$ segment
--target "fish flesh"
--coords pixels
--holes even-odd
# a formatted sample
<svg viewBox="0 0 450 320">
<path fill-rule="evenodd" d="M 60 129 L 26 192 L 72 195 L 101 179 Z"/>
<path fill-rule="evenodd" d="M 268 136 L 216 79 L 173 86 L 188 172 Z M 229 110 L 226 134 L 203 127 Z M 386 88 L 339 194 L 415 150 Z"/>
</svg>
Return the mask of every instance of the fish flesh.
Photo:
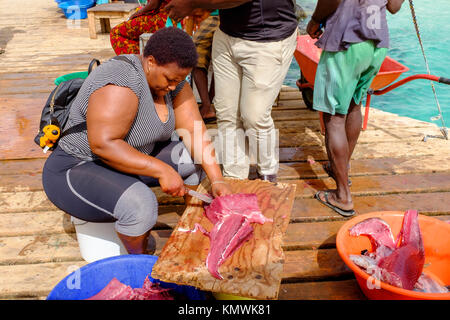
<svg viewBox="0 0 450 320">
<path fill-rule="evenodd" d="M 363 269 L 369 274 L 382 281 L 397 287 L 409 290 L 413 290 L 431 293 L 444 293 L 448 292 L 447 288 L 443 287 L 433 279 L 422 272 L 425 261 L 425 254 L 422 237 L 418 220 L 418 212 L 415 210 L 407 210 L 404 215 L 401 229 L 395 241 L 390 226 L 383 220 L 379 218 L 369 218 L 360 222 L 348 230 L 351 236 L 359 236 L 363 235 L 369 237 L 372 245 L 373 252 L 366 251 L 360 255 L 349 255 L 350 260 Z"/>
<path fill-rule="evenodd" d="M 172 289 L 165 289 L 160 287 L 158 283 L 151 282 L 147 276 L 145 280 L 142 288 L 136 288 L 134 289 L 127 285 L 121 282 L 116 278 L 114 278 L 99 292 L 95 295 L 85 300 L 174 300 L 174 297 L 168 292 Z"/>
<path fill-rule="evenodd" d="M 262 213 L 259 207 L 256 194 L 238 193 L 215 198 L 210 205 L 205 206 L 205 214 L 209 221 L 214 225 L 211 231 L 208 232 L 196 223 L 195 230 L 199 230 L 210 238 L 210 249 L 206 261 L 206 265 L 208 270 L 212 276 L 218 279 L 224 279 L 219 272 L 219 267 L 237 250 L 247 241 L 251 239 L 254 231 L 252 223 L 256 223 L 263 224 L 267 222 L 273 222 L 273 220 L 265 217 Z"/>
</svg>

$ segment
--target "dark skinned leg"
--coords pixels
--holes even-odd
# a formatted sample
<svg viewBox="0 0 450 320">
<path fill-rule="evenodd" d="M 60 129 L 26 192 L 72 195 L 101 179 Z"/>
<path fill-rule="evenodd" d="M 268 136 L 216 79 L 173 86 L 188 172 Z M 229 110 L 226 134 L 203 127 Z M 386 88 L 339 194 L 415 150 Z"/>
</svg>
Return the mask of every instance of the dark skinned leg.
<svg viewBox="0 0 450 320">
<path fill-rule="evenodd" d="M 120 240 L 121 240 L 129 254 L 143 254 L 147 253 L 147 249 L 149 234 L 150 236 L 150 230 L 142 235 L 134 237 L 135 236 L 127 236 L 123 234 L 117 232 L 118 235 Z"/>
<path fill-rule="evenodd" d="M 326 148 L 331 167 L 334 173 L 336 180 L 337 189 L 330 192 L 328 199 L 331 204 L 345 210 L 353 209 L 353 205 L 350 190 L 348 184 L 348 170 L 349 148 L 346 131 L 346 115 L 337 114 L 333 115 L 324 113 L 324 121 L 326 130 L 325 137 Z M 320 197 L 324 202 L 325 200 L 323 193 L 321 193 Z"/>
<path fill-rule="evenodd" d="M 194 68 L 193 72 L 193 76 L 201 101 L 202 105 L 200 111 L 202 118 L 210 118 L 215 116 L 215 114 L 211 107 L 211 103 L 210 96 L 208 88 L 208 73 L 206 69 L 202 68 Z"/>
<path fill-rule="evenodd" d="M 349 153 L 348 163 L 350 164 L 351 156 L 352 156 L 355 147 L 361 131 L 362 126 L 362 122 L 361 105 L 357 105 L 352 99 L 346 119 L 345 124 L 345 129 L 347 138 Z M 331 164 L 325 164 L 326 170 L 331 169 Z M 327 145 L 327 152 L 329 155 L 328 147 Z M 348 166 L 350 169 L 350 165 Z"/>
<path fill-rule="evenodd" d="M 345 127 L 347 137 L 349 152 L 349 156 L 348 161 L 349 163 L 358 139 L 361 131 L 362 126 L 362 122 L 361 105 L 357 105 L 352 99 L 348 112 L 346 120 Z"/>
</svg>

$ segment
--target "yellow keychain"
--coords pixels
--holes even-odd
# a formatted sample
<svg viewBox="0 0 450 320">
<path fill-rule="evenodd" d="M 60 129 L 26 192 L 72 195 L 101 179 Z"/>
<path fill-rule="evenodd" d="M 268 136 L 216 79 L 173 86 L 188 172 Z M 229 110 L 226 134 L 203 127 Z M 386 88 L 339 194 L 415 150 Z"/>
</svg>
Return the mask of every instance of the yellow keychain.
<svg viewBox="0 0 450 320">
<path fill-rule="evenodd" d="M 58 126 L 54 125 L 48 125 L 43 128 L 44 136 L 40 137 L 40 146 L 45 149 L 42 150 L 45 154 L 50 148 L 54 146 L 55 143 L 58 139 L 60 135 L 60 129 Z"/>
</svg>

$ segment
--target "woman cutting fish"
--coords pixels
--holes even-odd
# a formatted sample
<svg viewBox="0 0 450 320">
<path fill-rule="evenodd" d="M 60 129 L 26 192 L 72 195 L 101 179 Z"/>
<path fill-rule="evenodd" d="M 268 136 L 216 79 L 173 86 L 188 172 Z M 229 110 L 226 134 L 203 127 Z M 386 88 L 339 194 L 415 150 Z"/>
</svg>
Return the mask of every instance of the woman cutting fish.
<svg viewBox="0 0 450 320">
<path fill-rule="evenodd" d="M 193 186 L 199 184 L 205 173 L 211 182 L 213 196 L 230 194 L 229 186 L 224 182 L 220 168 L 214 160 L 215 156 L 191 88 L 185 79 L 197 62 L 196 48 L 190 37 L 184 31 L 174 28 L 166 28 L 155 32 L 146 45 L 143 55 L 123 55 L 112 59 L 97 67 L 87 78 L 73 103 L 65 130 L 86 122 L 86 130 L 63 136 L 55 150 L 46 161 L 43 172 L 43 185 L 48 198 L 60 209 L 82 220 L 93 222 L 115 222 L 116 231 L 128 252 L 134 254 L 145 253 L 151 228 L 155 225 L 158 212 L 158 203 L 155 195 L 149 187 L 159 185 L 163 191 L 173 196 L 185 196 L 187 184 Z M 184 141 L 174 139 L 175 128 Z M 194 128 L 201 128 L 201 134 L 194 134 Z M 200 165 L 194 164 L 190 154 Z"/>
</svg>

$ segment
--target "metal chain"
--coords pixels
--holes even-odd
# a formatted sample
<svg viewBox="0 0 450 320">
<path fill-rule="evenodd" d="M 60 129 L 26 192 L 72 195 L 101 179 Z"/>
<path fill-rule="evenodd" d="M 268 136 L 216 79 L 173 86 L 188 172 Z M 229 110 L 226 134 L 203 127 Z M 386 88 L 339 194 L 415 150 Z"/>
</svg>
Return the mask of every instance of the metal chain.
<svg viewBox="0 0 450 320">
<path fill-rule="evenodd" d="M 424 49 L 417 20 L 413 3 L 413 0 L 409 0 L 410 7 L 414 25 L 421 49 L 425 62 L 428 74 L 431 75 L 431 74 L 427 58 Z M 442 128 L 441 126 L 440 130 L 447 141 L 449 139 L 448 132 L 447 128 L 446 128 L 439 101 L 438 100 L 434 84 L 432 81 L 430 81 L 433 92 L 435 98 L 439 113 L 440 114 L 436 117 L 431 118 L 431 120 L 435 121 L 440 119 L 442 123 Z"/>
</svg>

